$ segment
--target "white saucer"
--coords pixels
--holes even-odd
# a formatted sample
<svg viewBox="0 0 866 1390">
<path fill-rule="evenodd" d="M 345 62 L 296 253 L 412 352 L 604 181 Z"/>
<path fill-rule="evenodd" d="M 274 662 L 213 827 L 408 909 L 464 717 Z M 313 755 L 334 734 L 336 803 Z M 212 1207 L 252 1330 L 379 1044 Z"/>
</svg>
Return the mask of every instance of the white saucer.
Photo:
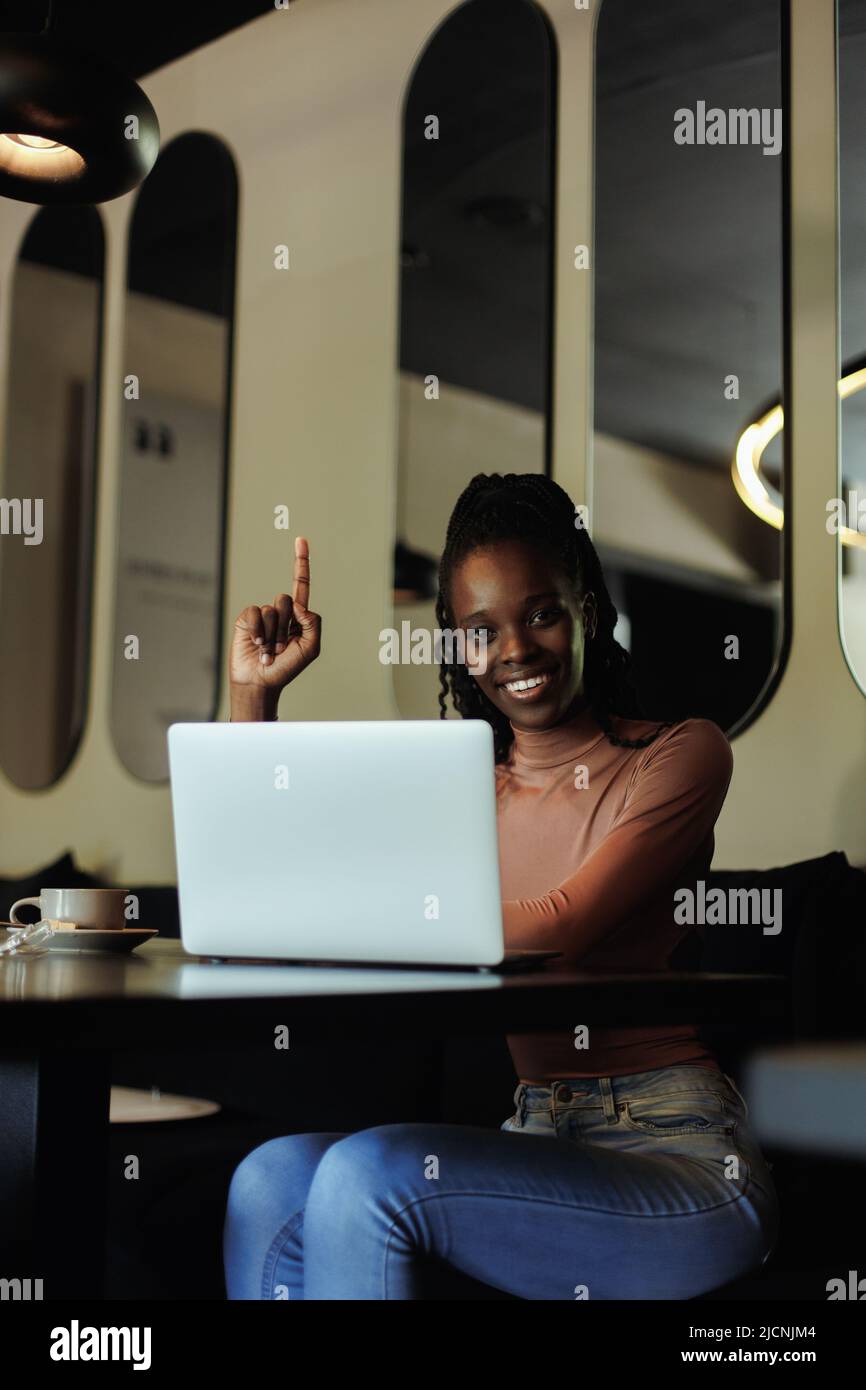
<svg viewBox="0 0 866 1390">
<path fill-rule="evenodd" d="M 76 951 L 128 953 L 145 941 L 159 934 L 156 929 L 132 928 L 99 929 L 76 928 L 71 925 L 59 928 L 39 949 L 54 951 Z M 19 930 L 20 926 L 4 921 L 0 926 L 7 931 Z"/>
<path fill-rule="evenodd" d="M 48 951 L 106 951 L 116 953 L 130 952 L 145 941 L 159 934 L 157 930 L 140 928 L 104 929 L 77 928 L 71 931 L 59 930 L 45 943 Z"/>
</svg>

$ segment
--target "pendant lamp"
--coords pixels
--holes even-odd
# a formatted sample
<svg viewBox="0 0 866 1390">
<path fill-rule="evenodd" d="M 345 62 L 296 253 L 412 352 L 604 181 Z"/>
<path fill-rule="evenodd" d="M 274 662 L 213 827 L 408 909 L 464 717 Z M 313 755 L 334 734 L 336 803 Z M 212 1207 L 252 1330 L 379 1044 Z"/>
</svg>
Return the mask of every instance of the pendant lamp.
<svg viewBox="0 0 866 1390">
<path fill-rule="evenodd" d="M 156 161 L 159 150 L 159 125 L 153 106 L 136 82 L 103 60 L 81 52 L 46 30 L 39 34 L 0 33 L 0 196 L 37 204 L 90 204 L 106 201 L 127 193 L 144 179 Z"/>
</svg>

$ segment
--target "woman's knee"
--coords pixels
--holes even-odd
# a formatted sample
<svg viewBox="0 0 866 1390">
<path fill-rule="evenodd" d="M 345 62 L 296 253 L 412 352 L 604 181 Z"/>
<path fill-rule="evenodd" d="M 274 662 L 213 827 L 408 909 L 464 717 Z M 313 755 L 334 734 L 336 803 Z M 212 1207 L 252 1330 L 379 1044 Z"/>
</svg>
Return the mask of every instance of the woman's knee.
<svg viewBox="0 0 866 1390">
<path fill-rule="evenodd" d="M 344 1136 L 337 1134 L 316 1134 L 312 1133 L 280 1137 L 266 1142 L 249 1153 L 236 1168 L 231 1180 L 228 1197 L 228 1217 L 266 1215 L 279 1216 L 283 1219 L 294 1210 L 303 1207 L 318 1166 L 326 1152 Z"/>
<path fill-rule="evenodd" d="M 328 1150 L 317 1166 L 309 1194 L 309 1204 L 334 1212 L 348 1202 L 354 1205 L 363 1198 L 386 1203 L 390 1199 L 405 1202 L 425 1186 L 425 1171 L 429 1161 L 432 1138 L 427 1125 L 391 1124 L 369 1128 L 346 1136 Z"/>
</svg>

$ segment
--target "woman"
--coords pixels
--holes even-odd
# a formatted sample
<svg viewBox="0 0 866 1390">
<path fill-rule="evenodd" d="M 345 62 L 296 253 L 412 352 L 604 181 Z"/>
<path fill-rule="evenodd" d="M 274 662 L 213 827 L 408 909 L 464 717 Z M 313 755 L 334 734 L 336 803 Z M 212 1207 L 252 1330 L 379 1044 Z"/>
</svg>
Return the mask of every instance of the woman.
<svg viewBox="0 0 866 1390">
<path fill-rule="evenodd" d="M 515 1113 L 498 1129 L 398 1123 L 352 1134 L 301 1134 L 264 1143 L 240 1164 L 230 1187 L 224 1246 L 229 1298 L 410 1299 L 421 1297 L 431 1262 L 526 1299 L 684 1299 L 720 1287 L 765 1261 L 776 1239 L 778 1212 L 772 1179 L 749 1127 L 745 1102 L 693 1027 L 585 1028 L 577 1018 L 570 1028 L 508 1039 L 519 1080 Z M 475 476 L 454 507 L 440 568 L 439 627 L 482 630 L 488 659 L 471 669 L 442 665 L 441 717 L 449 695 L 460 716 L 487 719 L 493 729 L 506 946 L 556 949 L 563 954 L 554 969 L 663 970 L 686 930 L 674 921 L 674 894 L 707 874 L 713 850 L 713 829 L 731 777 L 730 745 L 715 725 L 701 719 L 660 726 L 637 718 L 626 653 L 613 638 L 616 615 L 591 541 L 566 493 L 546 476 Z M 278 692 L 318 655 L 320 619 L 309 611 L 308 548 L 298 541 L 294 598 L 281 594 L 272 607 L 246 609 L 236 624 L 231 657 L 232 719 L 275 718 Z"/>
</svg>

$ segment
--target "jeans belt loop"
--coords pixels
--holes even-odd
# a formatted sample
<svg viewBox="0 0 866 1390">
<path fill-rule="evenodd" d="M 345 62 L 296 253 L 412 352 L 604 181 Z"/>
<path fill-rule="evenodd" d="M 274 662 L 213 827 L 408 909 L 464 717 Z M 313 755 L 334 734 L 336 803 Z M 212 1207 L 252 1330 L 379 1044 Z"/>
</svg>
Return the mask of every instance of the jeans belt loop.
<svg viewBox="0 0 866 1390">
<path fill-rule="evenodd" d="M 613 1089 L 611 1079 L 607 1077 L 600 1077 L 599 1082 L 600 1090 L 603 1101 L 603 1110 L 606 1122 L 609 1124 L 617 1122 L 617 1107 L 613 1093 Z"/>
</svg>

